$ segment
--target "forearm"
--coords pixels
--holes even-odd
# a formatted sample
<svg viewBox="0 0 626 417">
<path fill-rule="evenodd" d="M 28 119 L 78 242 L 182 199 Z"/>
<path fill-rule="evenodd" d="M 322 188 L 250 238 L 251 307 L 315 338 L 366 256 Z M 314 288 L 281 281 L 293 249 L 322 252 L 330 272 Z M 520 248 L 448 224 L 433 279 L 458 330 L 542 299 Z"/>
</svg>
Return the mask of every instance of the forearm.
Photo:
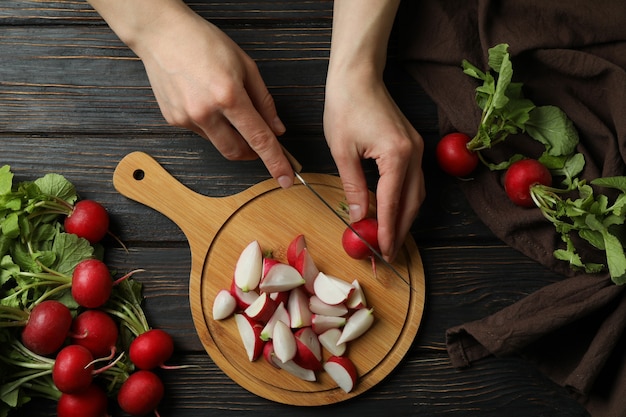
<svg viewBox="0 0 626 417">
<path fill-rule="evenodd" d="M 182 0 L 86 0 L 95 9 L 122 41 L 139 55 L 142 40 L 147 38 L 167 27 L 173 20 L 192 12 Z"/>
<path fill-rule="evenodd" d="M 399 5 L 400 0 L 335 0 L 334 5 L 333 27 L 329 68 L 329 77 L 342 73 L 366 71 L 381 77 L 385 64 L 389 37 Z"/>
</svg>

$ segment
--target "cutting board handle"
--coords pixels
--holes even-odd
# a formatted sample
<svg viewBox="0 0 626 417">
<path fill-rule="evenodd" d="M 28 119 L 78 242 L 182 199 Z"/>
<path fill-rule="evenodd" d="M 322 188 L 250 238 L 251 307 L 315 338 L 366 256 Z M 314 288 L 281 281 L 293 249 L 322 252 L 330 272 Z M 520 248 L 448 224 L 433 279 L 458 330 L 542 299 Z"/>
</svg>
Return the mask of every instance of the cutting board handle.
<svg viewBox="0 0 626 417">
<path fill-rule="evenodd" d="M 233 211 L 225 198 L 213 198 L 199 194 L 183 185 L 170 174 L 154 159 L 148 154 L 141 152 L 134 152 L 127 155 L 118 163 L 113 176 L 113 183 L 116 190 L 126 197 L 141 203 L 161 213 L 176 223 L 186 235 L 190 245 L 206 248 L 216 230 L 211 229 L 212 224 L 217 229 Z M 204 224 L 203 233 L 198 233 L 198 223 Z M 213 221 L 207 222 L 207 212 Z"/>
</svg>

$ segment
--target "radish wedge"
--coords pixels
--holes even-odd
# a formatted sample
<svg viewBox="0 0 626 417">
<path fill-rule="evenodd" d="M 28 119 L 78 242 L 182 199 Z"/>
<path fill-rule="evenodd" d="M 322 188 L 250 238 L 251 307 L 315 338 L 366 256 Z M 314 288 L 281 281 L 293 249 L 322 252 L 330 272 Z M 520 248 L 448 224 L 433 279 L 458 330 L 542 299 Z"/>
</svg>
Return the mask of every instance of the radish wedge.
<svg viewBox="0 0 626 417">
<path fill-rule="evenodd" d="M 351 284 L 336 277 L 319 272 L 314 282 L 314 291 L 316 296 L 325 303 L 331 305 L 336 305 L 345 302 L 348 297 L 354 288 Z"/>
<path fill-rule="evenodd" d="M 350 359 L 344 356 L 332 356 L 324 363 L 323 368 L 336 383 L 343 390 L 347 393 L 351 392 L 357 381 L 357 372 L 356 368 Z"/>
<path fill-rule="evenodd" d="M 316 382 L 316 376 L 314 370 L 306 369 L 297 364 L 292 360 L 285 362 L 280 361 L 274 354 L 274 359 L 275 363 L 278 367 L 303 380 L 310 382 Z"/>
<path fill-rule="evenodd" d="M 370 328 L 374 321 L 373 308 L 368 309 L 361 309 L 356 311 L 353 315 L 349 317 L 343 329 L 341 336 L 336 343 L 343 343 L 351 341 L 357 338 L 366 332 Z"/>
<path fill-rule="evenodd" d="M 281 302 L 276 309 L 274 313 L 265 326 L 262 330 L 260 335 L 261 339 L 265 341 L 270 340 L 273 336 L 274 327 L 279 320 L 287 325 L 291 324 L 288 312 L 284 304 Z"/>
<path fill-rule="evenodd" d="M 260 282 L 263 270 L 263 255 L 259 243 L 255 240 L 248 244 L 241 253 L 236 264 L 234 274 L 234 279 L 236 284 L 243 292 L 247 292 L 256 289 Z"/>
<path fill-rule="evenodd" d="M 343 356 L 347 348 L 346 343 L 337 343 L 340 337 L 342 332 L 340 328 L 331 328 L 322 333 L 317 337 L 322 347 L 326 349 L 331 355 L 336 356 Z"/>
<path fill-rule="evenodd" d="M 251 362 L 254 361 L 262 354 L 264 342 L 260 337 L 262 326 L 251 319 L 244 314 L 235 314 L 235 319 L 239 333 L 248 357 Z"/>
<path fill-rule="evenodd" d="M 272 338 L 274 350 L 274 352 L 278 359 L 284 363 L 294 358 L 297 351 L 297 345 L 295 337 L 289 326 L 281 321 L 278 321 L 275 325 Z"/>
<path fill-rule="evenodd" d="M 287 264 L 281 263 L 275 263 L 267 272 L 263 279 L 260 283 L 259 288 L 261 292 L 268 292 L 268 293 L 288 291 L 304 284 L 305 282 L 299 272 L 293 267 Z"/>
<path fill-rule="evenodd" d="M 215 298 L 212 310 L 214 320 L 222 320 L 231 316 L 234 312 L 237 307 L 237 301 L 230 291 L 223 289 L 218 292 Z"/>
</svg>

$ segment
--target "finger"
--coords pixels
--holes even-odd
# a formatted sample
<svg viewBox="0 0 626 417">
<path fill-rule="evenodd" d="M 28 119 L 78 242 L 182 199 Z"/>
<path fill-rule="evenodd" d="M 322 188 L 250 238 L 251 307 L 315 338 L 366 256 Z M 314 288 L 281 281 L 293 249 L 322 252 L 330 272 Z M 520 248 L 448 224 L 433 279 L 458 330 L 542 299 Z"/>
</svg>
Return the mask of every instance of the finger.
<svg viewBox="0 0 626 417">
<path fill-rule="evenodd" d="M 379 240 L 382 240 L 381 249 L 390 261 L 394 259 L 408 234 L 426 194 L 421 162 L 423 150 L 423 142 L 420 135 L 415 133 L 411 141 L 411 150 L 403 154 L 410 156 L 404 162 L 392 162 L 388 165 L 392 168 L 382 167 L 377 193 L 379 220 Z"/>
<path fill-rule="evenodd" d="M 377 187 L 377 208 L 378 230 L 378 242 L 382 254 L 387 260 L 391 260 L 394 256 L 396 250 L 397 218 L 407 170 L 407 162 L 399 158 L 381 158 L 377 160 L 380 176 Z"/>
<path fill-rule="evenodd" d="M 280 136 L 287 130 L 279 117 L 276 109 L 274 100 L 266 86 L 255 64 L 254 67 L 248 71 L 248 76 L 244 85 L 246 90 L 247 90 L 251 101 L 253 105 L 267 124 L 272 130 L 274 134 Z"/>
<path fill-rule="evenodd" d="M 236 129 L 233 128 L 231 124 L 222 117 L 216 121 L 199 125 L 195 125 L 191 126 L 191 130 L 210 141 L 217 150 L 227 159 L 232 161 L 239 160 L 250 160 L 259 159 L 257 153 L 253 150 Z"/>
<path fill-rule="evenodd" d="M 224 115 L 230 122 L 248 144 L 251 149 L 259 156 L 264 163 L 272 177 L 278 180 L 281 187 L 286 188 L 293 184 L 293 169 L 285 155 L 280 144 L 272 130 L 261 116 L 255 109 L 247 95 L 241 95 L 237 105 L 224 111 Z"/>
<path fill-rule="evenodd" d="M 350 221 L 355 222 L 360 220 L 366 216 L 369 208 L 369 192 L 366 180 L 361 163 L 361 158 L 357 150 L 344 150 L 340 151 L 334 150 L 333 157 L 337 166 L 342 183 L 349 210 Z"/>
</svg>

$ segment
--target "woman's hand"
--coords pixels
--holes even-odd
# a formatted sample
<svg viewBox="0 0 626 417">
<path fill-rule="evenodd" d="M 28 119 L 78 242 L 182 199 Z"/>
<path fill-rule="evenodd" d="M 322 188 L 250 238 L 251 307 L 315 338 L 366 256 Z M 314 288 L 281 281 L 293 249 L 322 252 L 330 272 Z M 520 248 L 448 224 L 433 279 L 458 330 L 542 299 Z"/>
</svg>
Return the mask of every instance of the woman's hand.
<svg viewBox="0 0 626 417">
<path fill-rule="evenodd" d="M 210 141 L 228 160 L 245 160 L 260 157 L 273 177 L 285 188 L 293 183 L 293 171 L 277 139 L 286 130 L 277 114 L 273 99 L 265 85 L 255 63 L 240 47 L 218 28 L 195 13 L 180 0 L 91 0 L 93 4 L 122 40 L 142 59 L 154 93 L 162 113 L 169 124 L 189 129 Z"/>
<path fill-rule="evenodd" d="M 425 187 L 422 169 L 423 139 L 398 108 L 381 80 L 368 76 L 360 77 L 353 72 L 342 79 L 328 79 L 324 117 L 324 130 L 330 149 L 339 171 L 350 211 L 351 221 L 357 221 L 366 215 L 369 204 L 369 193 L 361 163 L 364 158 L 375 159 L 380 175 L 376 191 L 379 247 L 386 260 L 392 260 L 404 241 L 425 197 Z"/>
<path fill-rule="evenodd" d="M 386 60 L 387 44 L 397 9 L 400 0 L 335 0 L 334 7 L 333 28 L 324 113 L 324 130 L 330 149 L 339 171 L 353 222 L 368 214 L 369 194 L 361 162 L 364 157 L 376 160 L 379 172 L 379 179 L 376 191 L 377 199 L 378 239 L 382 254 L 388 260 L 392 260 L 401 246 L 425 197 L 424 179 L 421 167 L 423 148 L 423 140 L 394 102 L 383 82 L 383 72 Z"/>
</svg>

